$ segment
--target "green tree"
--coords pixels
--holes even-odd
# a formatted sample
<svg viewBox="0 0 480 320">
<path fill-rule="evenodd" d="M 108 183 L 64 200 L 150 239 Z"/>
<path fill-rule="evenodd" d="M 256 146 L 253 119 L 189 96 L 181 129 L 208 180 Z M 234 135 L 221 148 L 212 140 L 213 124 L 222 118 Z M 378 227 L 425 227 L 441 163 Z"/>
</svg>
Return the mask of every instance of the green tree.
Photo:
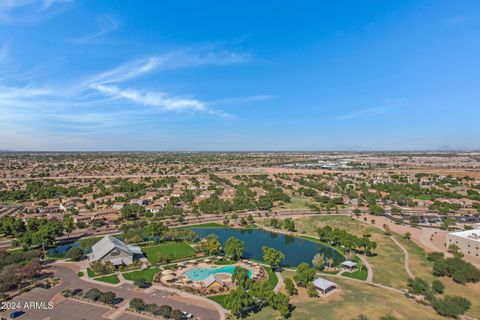
<svg viewBox="0 0 480 320">
<path fill-rule="evenodd" d="M 99 299 L 102 293 L 98 288 L 91 288 L 84 294 L 84 298 L 86 298 L 95 301 Z"/>
<path fill-rule="evenodd" d="M 269 264 L 272 269 L 275 270 L 279 268 L 281 263 L 285 258 L 285 255 L 280 251 L 273 248 L 268 247 L 264 246 L 262 249 L 263 253 L 263 258 L 265 262 Z"/>
<path fill-rule="evenodd" d="M 443 316 L 452 317 L 456 317 L 465 313 L 471 306 L 471 302 L 467 299 L 462 297 L 454 296 L 446 296 L 442 299 L 435 299 L 432 304 L 433 308 L 437 311 L 437 313 Z"/>
<path fill-rule="evenodd" d="M 206 237 L 206 238 L 202 240 L 199 247 L 201 251 L 208 255 L 217 255 L 220 253 L 221 249 L 221 244 L 218 239 L 218 238 L 215 234 L 211 234 Z"/>
<path fill-rule="evenodd" d="M 455 257 L 463 257 L 463 252 L 462 254 L 460 247 L 455 244 L 450 244 L 448 247 L 448 252 L 452 254 Z"/>
<path fill-rule="evenodd" d="M 231 237 L 225 242 L 224 249 L 225 254 L 229 259 L 234 260 L 239 260 L 242 256 L 244 252 L 244 245 L 243 241 L 233 237 Z"/>
<path fill-rule="evenodd" d="M 240 286 L 244 288 L 248 288 L 250 283 L 249 272 L 247 269 L 240 266 L 236 266 L 232 275 L 232 281 L 236 286 Z"/>
<path fill-rule="evenodd" d="M 308 283 L 310 283 L 314 278 L 316 273 L 315 269 L 308 267 L 310 266 L 306 263 L 301 263 L 298 267 L 293 278 L 298 286 L 302 287 L 306 287 Z"/>
<path fill-rule="evenodd" d="M 307 295 L 310 297 L 318 297 L 318 292 L 315 286 L 314 286 L 312 282 L 308 282 L 306 286 Z"/>
<path fill-rule="evenodd" d="M 145 307 L 145 303 L 142 299 L 138 298 L 133 298 L 130 302 L 129 304 L 130 308 L 136 311 L 140 311 L 144 309 Z"/>
<path fill-rule="evenodd" d="M 432 282 L 432 286 L 431 284 L 432 290 L 433 290 L 437 293 L 442 294 L 444 292 L 445 286 L 440 280 L 436 279 L 435 278 Z"/>
<path fill-rule="evenodd" d="M 134 285 L 140 288 L 146 288 L 150 285 L 149 284 L 145 279 L 146 278 L 141 277 L 134 280 Z"/>
<path fill-rule="evenodd" d="M 285 288 L 290 296 L 299 294 L 298 293 L 298 291 L 294 284 L 294 283 L 291 278 L 285 278 L 284 280 Z"/>
<path fill-rule="evenodd" d="M 410 278 L 408 281 L 409 290 L 413 293 L 416 294 L 420 294 L 422 295 L 426 293 L 429 289 L 429 284 L 424 279 L 419 277 L 415 277 L 414 279 Z"/>
<path fill-rule="evenodd" d="M 243 287 L 239 286 L 235 289 L 229 294 L 226 299 L 226 306 L 229 311 L 234 315 L 242 317 L 246 314 L 246 310 L 253 305 L 255 301 Z"/>
<path fill-rule="evenodd" d="M 78 247 L 71 247 L 66 253 L 66 257 L 74 261 L 80 261 L 84 255 L 84 253 L 82 249 Z"/>
<path fill-rule="evenodd" d="M 288 218 L 284 220 L 283 224 L 283 228 L 287 230 L 292 232 L 296 231 L 294 221 L 290 218 Z"/>
<path fill-rule="evenodd" d="M 312 260 L 312 263 L 314 267 L 320 270 L 321 269 L 322 269 L 325 263 L 325 256 L 321 253 L 317 253 Z"/>
<path fill-rule="evenodd" d="M 101 302 L 112 305 L 115 304 L 116 300 L 116 294 L 110 291 L 109 292 L 105 292 L 101 294 L 98 300 Z"/>
<path fill-rule="evenodd" d="M 152 221 L 147 225 L 144 228 L 144 234 L 148 236 L 154 237 L 155 236 L 162 237 L 168 229 L 168 227 L 161 222 Z"/>
<path fill-rule="evenodd" d="M 74 221 L 73 217 L 70 215 L 65 215 L 63 219 L 63 227 L 64 231 L 68 234 L 68 238 L 70 234 L 74 229 L 75 228 Z"/>
</svg>

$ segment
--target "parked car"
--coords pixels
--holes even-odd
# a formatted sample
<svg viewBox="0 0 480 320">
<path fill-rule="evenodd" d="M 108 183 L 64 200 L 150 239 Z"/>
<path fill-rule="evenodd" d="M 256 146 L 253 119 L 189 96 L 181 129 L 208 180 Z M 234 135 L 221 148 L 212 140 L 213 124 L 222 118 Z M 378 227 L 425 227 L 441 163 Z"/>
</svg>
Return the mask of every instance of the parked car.
<svg viewBox="0 0 480 320">
<path fill-rule="evenodd" d="M 10 313 L 10 318 L 13 319 L 21 316 L 26 313 L 26 312 L 19 310 L 15 311 L 14 311 Z"/>
<path fill-rule="evenodd" d="M 45 289 L 47 289 L 51 288 L 51 285 L 47 283 L 42 283 L 38 284 L 38 287 Z"/>
<path fill-rule="evenodd" d="M 182 313 L 184 319 L 189 319 L 193 318 L 193 317 L 192 313 L 191 313 L 184 311 Z"/>
</svg>

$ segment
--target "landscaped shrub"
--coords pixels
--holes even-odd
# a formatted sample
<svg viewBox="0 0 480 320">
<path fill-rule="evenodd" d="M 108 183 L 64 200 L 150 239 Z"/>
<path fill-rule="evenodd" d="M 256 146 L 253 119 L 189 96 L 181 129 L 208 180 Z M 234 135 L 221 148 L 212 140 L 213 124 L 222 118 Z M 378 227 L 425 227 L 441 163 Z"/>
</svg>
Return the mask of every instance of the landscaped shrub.
<svg viewBox="0 0 480 320">
<path fill-rule="evenodd" d="M 471 304 L 469 300 L 465 298 L 456 296 L 447 296 L 442 299 L 435 299 L 432 304 L 435 310 L 442 316 L 455 317 L 462 314 L 468 310 Z"/>
<path fill-rule="evenodd" d="M 410 293 L 419 294 L 423 295 L 424 294 L 429 290 L 429 286 L 428 282 L 423 279 L 419 277 L 417 277 L 413 279 L 408 279 L 408 284 Z"/>
<path fill-rule="evenodd" d="M 131 308 L 136 311 L 141 311 L 145 308 L 145 304 L 143 300 L 139 298 L 134 298 L 129 302 L 130 308 Z"/>
<path fill-rule="evenodd" d="M 102 293 L 99 289 L 95 288 L 91 288 L 91 289 L 87 291 L 84 295 L 85 298 L 88 299 L 95 301 L 97 301 L 100 297 Z"/>
<path fill-rule="evenodd" d="M 456 282 L 464 284 L 468 282 L 478 282 L 480 279 L 480 270 L 478 269 L 470 263 L 465 261 L 459 257 L 453 257 L 455 258 L 440 259 L 436 260 L 433 267 L 433 274 L 436 276 L 447 276 L 452 278 Z"/>
</svg>

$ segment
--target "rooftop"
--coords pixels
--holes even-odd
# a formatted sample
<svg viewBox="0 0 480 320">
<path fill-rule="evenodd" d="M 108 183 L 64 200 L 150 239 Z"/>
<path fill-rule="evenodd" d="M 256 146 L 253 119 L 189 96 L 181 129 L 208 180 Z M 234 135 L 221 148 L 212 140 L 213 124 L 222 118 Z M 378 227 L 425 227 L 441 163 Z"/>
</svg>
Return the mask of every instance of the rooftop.
<svg viewBox="0 0 480 320">
<path fill-rule="evenodd" d="M 468 230 L 456 232 L 452 232 L 448 234 L 468 239 L 480 242 L 480 229 L 471 229 L 473 230 Z"/>
</svg>

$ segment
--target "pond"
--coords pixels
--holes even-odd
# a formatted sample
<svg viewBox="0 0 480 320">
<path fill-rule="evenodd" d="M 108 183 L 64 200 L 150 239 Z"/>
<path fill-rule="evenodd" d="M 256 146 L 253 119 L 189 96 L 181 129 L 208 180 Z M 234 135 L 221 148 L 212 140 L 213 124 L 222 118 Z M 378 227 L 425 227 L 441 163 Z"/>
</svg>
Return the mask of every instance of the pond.
<svg viewBox="0 0 480 320">
<path fill-rule="evenodd" d="M 333 257 L 335 266 L 346 260 L 338 251 L 330 247 L 307 240 L 280 234 L 274 233 L 259 229 L 244 229 L 222 228 L 193 228 L 189 230 L 196 232 L 200 239 L 212 234 L 217 235 L 219 240 L 223 245 L 229 237 L 234 237 L 241 240 L 245 243 L 245 251 L 243 257 L 247 259 L 263 260 L 263 256 L 262 247 L 265 246 L 274 248 L 281 251 L 285 254 L 285 259 L 282 264 L 285 266 L 296 267 L 301 263 L 305 262 L 311 265 L 311 261 L 316 253 L 323 253 L 326 258 Z"/>
</svg>

